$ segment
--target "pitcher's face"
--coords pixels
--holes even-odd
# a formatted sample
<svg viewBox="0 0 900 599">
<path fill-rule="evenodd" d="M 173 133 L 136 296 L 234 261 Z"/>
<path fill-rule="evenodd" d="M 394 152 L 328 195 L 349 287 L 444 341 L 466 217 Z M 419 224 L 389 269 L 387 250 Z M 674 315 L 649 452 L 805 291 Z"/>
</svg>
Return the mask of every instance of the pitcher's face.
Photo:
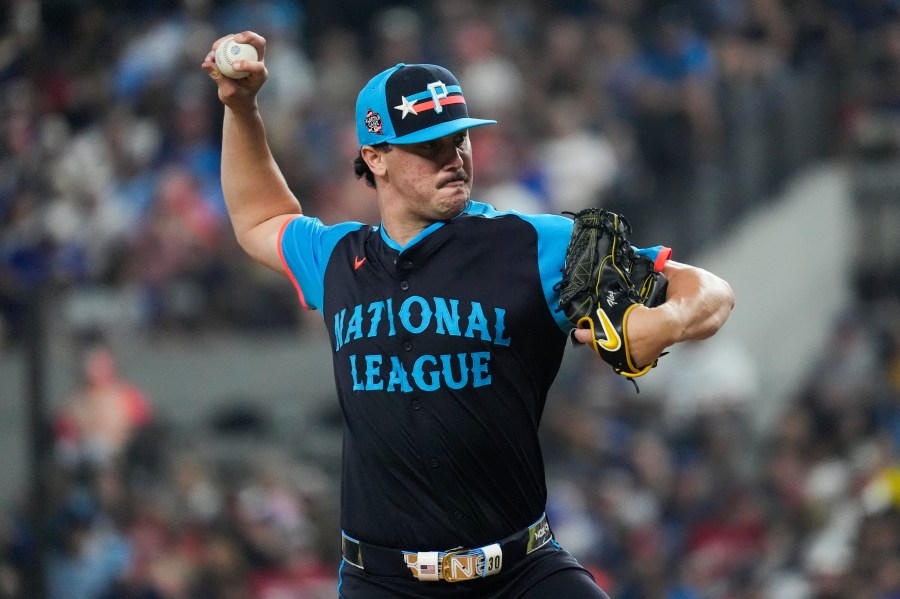
<svg viewBox="0 0 900 599">
<path fill-rule="evenodd" d="M 385 181 L 394 193 L 401 197 L 406 209 L 427 220 L 435 221 L 453 218 L 463 211 L 471 193 L 472 171 L 471 144 L 466 130 L 433 140 L 414 144 L 393 145 L 393 151 L 385 153 Z"/>
</svg>

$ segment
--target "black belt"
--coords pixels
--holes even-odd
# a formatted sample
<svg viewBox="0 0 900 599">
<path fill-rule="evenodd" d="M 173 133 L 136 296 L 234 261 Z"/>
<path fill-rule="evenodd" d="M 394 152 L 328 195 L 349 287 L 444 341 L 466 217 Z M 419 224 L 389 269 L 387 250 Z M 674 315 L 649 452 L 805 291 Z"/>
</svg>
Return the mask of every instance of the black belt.
<svg viewBox="0 0 900 599">
<path fill-rule="evenodd" d="M 459 548 L 445 551 L 405 551 L 374 545 L 354 539 L 342 531 L 342 558 L 352 565 L 377 575 L 390 576 L 413 577 L 423 581 L 435 581 L 440 580 L 451 582 L 480 578 L 498 573 L 503 566 L 511 567 L 528 555 L 551 541 L 552 533 L 544 513 L 537 521 L 527 528 L 511 535 L 500 541 L 474 549 Z"/>
</svg>

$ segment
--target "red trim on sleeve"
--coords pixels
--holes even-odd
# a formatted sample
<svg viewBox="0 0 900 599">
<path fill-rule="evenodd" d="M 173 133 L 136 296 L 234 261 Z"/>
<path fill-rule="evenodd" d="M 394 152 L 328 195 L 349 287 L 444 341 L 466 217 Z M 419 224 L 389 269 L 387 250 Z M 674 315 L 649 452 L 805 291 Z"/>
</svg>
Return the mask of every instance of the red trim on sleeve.
<svg viewBox="0 0 900 599">
<path fill-rule="evenodd" d="M 654 269 L 661 272 L 664 268 L 665 264 L 670 258 L 672 253 L 672 249 L 668 247 L 663 246 L 657 255 L 656 259 L 654 263 Z"/>
<path fill-rule="evenodd" d="M 283 252 L 283 237 L 287 227 L 295 218 L 299 218 L 300 214 L 295 217 L 285 220 L 280 229 L 278 235 L 278 253 L 286 273 L 298 293 L 299 300 L 302 307 L 307 310 L 312 310 L 305 300 L 302 290 L 294 275 L 288 265 Z"/>
</svg>

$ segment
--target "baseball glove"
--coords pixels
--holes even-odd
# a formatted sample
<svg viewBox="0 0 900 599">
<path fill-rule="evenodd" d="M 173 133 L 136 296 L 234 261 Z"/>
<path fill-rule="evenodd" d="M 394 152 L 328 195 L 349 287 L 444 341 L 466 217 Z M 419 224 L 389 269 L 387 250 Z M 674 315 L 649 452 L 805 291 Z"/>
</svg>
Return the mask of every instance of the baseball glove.
<svg viewBox="0 0 900 599">
<path fill-rule="evenodd" d="M 629 349 L 626 325 L 627 314 L 637 305 L 656 306 L 665 301 L 667 279 L 661 271 L 671 252 L 668 248 L 658 246 L 644 250 L 637 250 L 629 243 L 630 226 L 623 216 L 603 209 L 591 208 L 573 214 L 574 224 L 558 289 L 560 293 L 559 306 L 569 321 L 577 328 L 590 328 L 593 334 L 592 347 L 603 360 L 610 364 L 615 372 L 632 380 L 647 373 L 658 361 L 642 366 L 634 364 Z"/>
</svg>

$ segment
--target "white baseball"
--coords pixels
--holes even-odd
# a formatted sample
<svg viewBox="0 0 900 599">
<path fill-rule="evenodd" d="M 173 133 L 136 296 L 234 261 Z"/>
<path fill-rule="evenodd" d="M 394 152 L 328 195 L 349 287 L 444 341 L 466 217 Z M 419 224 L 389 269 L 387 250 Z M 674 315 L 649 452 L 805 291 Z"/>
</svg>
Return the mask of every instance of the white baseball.
<svg viewBox="0 0 900 599">
<path fill-rule="evenodd" d="M 215 54 L 215 59 L 216 65 L 220 72 L 226 76 L 233 79 L 239 79 L 248 76 L 250 72 L 244 71 L 236 71 L 233 66 L 233 63 L 238 60 L 253 61 L 258 61 L 258 54 L 256 48 L 249 44 L 236 43 L 233 37 L 226 40 L 219 45 Z"/>
</svg>

